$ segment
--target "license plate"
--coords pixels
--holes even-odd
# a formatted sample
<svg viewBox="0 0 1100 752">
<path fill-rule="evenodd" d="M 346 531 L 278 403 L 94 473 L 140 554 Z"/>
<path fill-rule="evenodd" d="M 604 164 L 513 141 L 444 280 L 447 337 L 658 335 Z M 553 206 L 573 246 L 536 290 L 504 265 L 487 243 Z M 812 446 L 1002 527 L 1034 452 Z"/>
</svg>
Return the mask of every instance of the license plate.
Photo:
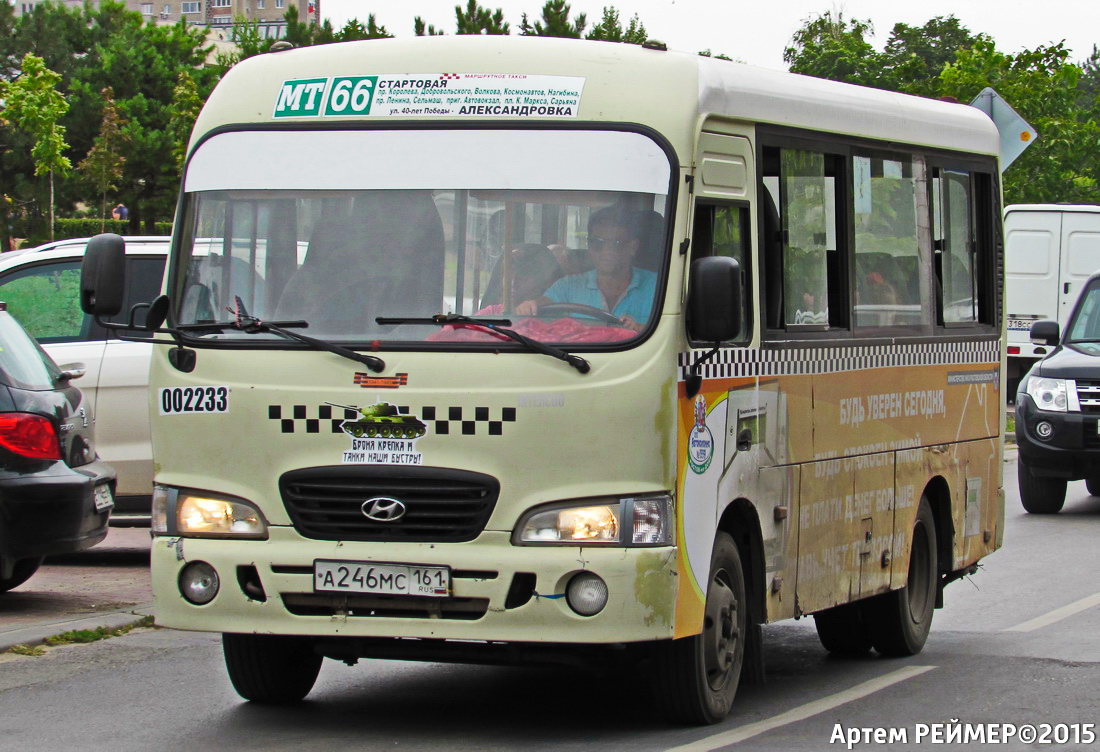
<svg viewBox="0 0 1100 752">
<path fill-rule="evenodd" d="M 114 506 L 113 498 L 111 493 L 110 486 L 106 484 L 100 484 L 95 487 L 94 492 L 94 502 L 96 511 L 99 512 Z"/>
<path fill-rule="evenodd" d="M 315 560 L 315 592 L 340 592 L 445 597 L 450 595 L 450 568 L 386 563 L 346 561 Z"/>
<path fill-rule="evenodd" d="M 1010 319 L 1007 320 L 1007 329 L 1013 331 L 1030 331 L 1031 326 L 1037 318 L 1033 320 L 1029 319 Z"/>
</svg>

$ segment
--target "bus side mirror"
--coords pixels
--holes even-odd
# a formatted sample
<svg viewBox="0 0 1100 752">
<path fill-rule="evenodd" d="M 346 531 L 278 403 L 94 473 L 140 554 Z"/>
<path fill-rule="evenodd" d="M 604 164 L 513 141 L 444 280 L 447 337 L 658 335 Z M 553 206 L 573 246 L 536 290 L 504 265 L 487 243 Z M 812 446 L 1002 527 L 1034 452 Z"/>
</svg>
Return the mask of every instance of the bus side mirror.
<svg viewBox="0 0 1100 752">
<path fill-rule="evenodd" d="M 86 313 L 98 316 L 114 316 L 122 310 L 125 288 L 125 242 L 121 236 L 109 233 L 97 235 L 89 240 L 83 260 L 80 286 L 80 302 L 82 310 Z"/>
<path fill-rule="evenodd" d="M 1041 320 L 1033 323 L 1030 330 L 1030 339 L 1033 344 L 1049 346 L 1057 346 L 1060 338 L 1060 329 L 1057 321 L 1049 320 Z"/>
<path fill-rule="evenodd" d="M 695 260 L 690 267 L 687 302 L 687 325 L 689 337 L 696 342 L 717 343 L 734 339 L 739 335 L 742 324 L 742 284 L 739 262 L 735 259 L 723 256 L 711 256 Z"/>
</svg>

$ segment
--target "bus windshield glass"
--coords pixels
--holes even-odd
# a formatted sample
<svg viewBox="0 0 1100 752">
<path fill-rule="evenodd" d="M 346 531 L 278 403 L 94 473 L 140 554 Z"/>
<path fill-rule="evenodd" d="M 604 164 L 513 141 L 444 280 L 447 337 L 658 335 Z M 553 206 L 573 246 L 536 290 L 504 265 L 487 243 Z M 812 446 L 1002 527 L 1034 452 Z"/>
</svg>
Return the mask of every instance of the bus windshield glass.
<svg viewBox="0 0 1100 752">
<path fill-rule="evenodd" d="M 304 333 L 332 341 L 460 342 L 500 347 L 501 337 L 473 324 L 438 326 L 406 321 L 446 314 L 509 320 L 515 331 L 544 342 L 608 345 L 637 338 L 657 316 L 668 244 L 666 225 L 671 165 L 661 146 L 642 134 L 613 131 L 352 131 L 223 133 L 202 143 L 190 160 L 185 181 L 185 231 L 172 291 L 179 323 L 195 336 L 213 340 L 247 338 L 258 343 L 280 337 L 221 326 L 202 329 L 201 324 L 231 322 L 238 311 L 269 322 L 307 322 Z"/>
</svg>

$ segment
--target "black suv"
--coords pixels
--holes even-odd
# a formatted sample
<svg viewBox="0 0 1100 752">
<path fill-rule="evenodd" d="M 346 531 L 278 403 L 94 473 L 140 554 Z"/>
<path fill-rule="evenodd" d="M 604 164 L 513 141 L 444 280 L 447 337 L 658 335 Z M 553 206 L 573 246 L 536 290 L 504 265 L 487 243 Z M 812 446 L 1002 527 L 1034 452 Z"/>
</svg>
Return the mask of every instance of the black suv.
<svg viewBox="0 0 1100 752">
<path fill-rule="evenodd" d="M 6 304 L 0 302 L 0 594 L 25 582 L 37 569 L 44 556 L 81 550 L 93 546 L 105 537 L 113 503 L 115 472 L 97 457 L 93 437 L 94 420 L 80 390 L 69 383 L 79 373 L 60 370 L 36 342 L 6 310 Z"/>
<path fill-rule="evenodd" d="M 1084 479 L 1090 495 L 1100 496 L 1100 271 L 1086 282 L 1062 336 L 1056 321 L 1035 321 L 1029 334 L 1033 343 L 1055 347 L 1048 355 L 1036 364 L 1021 382 L 1017 396 L 1015 433 L 1019 450 L 1018 465 L 1019 488 L 1023 505 L 1029 513 L 1054 514 L 1063 508 L 1068 481 Z"/>
</svg>

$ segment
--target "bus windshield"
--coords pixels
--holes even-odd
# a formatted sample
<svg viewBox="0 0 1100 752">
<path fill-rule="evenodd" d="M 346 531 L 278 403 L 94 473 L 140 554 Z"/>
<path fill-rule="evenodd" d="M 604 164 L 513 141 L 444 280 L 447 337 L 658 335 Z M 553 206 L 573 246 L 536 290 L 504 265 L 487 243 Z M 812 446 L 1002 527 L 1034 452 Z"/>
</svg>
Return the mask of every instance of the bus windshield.
<svg viewBox="0 0 1100 752">
<path fill-rule="evenodd" d="M 281 132 L 250 134 L 283 142 L 280 149 L 306 149 L 296 166 L 278 170 L 252 140 L 219 145 L 220 135 L 201 146 L 188 167 L 186 229 L 174 291 L 178 323 L 203 338 L 269 340 L 276 335 L 250 334 L 231 328 L 194 329 L 195 325 L 229 321 L 239 309 L 267 322 L 306 321 L 309 336 L 348 342 L 401 341 L 501 344 L 501 337 L 475 325 L 424 326 L 399 320 L 448 314 L 509 319 L 514 329 L 543 342 L 607 344 L 635 339 L 656 317 L 667 250 L 666 213 L 670 170 L 668 158 L 653 141 L 635 133 L 589 132 L 564 157 L 554 152 L 556 132 L 468 131 L 443 135 L 438 132 L 335 131 L 303 134 Z M 423 148 L 456 137 L 454 158 L 423 156 Z M 317 140 L 330 142 L 328 151 L 352 155 L 337 165 L 317 158 Z M 546 171 L 545 161 L 566 162 Z M 508 144 L 530 150 L 518 155 Z"/>
</svg>

